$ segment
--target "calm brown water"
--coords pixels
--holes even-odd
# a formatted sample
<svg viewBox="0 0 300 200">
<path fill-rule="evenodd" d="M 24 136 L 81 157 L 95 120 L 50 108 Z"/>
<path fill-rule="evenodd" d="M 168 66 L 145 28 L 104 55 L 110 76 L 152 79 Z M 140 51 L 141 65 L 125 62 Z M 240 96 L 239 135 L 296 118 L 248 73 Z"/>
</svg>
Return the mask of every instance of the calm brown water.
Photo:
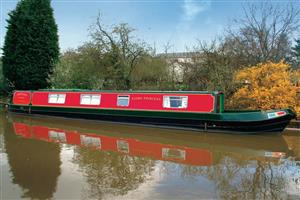
<svg viewBox="0 0 300 200">
<path fill-rule="evenodd" d="M 97 122 L 45 117 L 32 117 L 13 114 L 0 113 L 0 132 L 1 176 L 0 199 L 18 199 L 22 198 L 33 199 L 296 199 L 300 199 L 300 132 L 286 132 L 282 135 L 248 136 L 229 135 L 161 129 Z"/>
</svg>

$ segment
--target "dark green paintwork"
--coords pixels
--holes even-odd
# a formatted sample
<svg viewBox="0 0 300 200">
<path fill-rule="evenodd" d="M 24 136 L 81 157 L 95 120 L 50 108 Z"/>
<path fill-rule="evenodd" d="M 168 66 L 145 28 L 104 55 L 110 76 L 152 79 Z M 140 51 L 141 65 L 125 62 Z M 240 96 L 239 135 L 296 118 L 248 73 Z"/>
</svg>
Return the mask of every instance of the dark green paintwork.
<svg viewBox="0 0 300 200">
<path fill-rule="evenodd" d="M 221 113 L 224 112 L 224 108 L 225 110 L 224 105 L 224 94 L 222 93 L 219 94 L 220 102 L 220 111 Z"/>
</svg>

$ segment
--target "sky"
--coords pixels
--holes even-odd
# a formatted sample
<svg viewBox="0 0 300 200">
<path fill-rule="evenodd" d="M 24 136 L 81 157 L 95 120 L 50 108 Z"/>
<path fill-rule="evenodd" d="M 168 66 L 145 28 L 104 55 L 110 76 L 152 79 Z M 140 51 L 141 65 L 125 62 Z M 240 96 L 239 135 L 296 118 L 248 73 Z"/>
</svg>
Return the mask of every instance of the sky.
<svg viewBox="0 0 300 200">
<path fill-rule="evenodd" d="M 103 24 L 108 28 L 116 24 L 123 23 L 127 23 L 135 29 L 133 36 L 138 39 L 147 43 L 152 47 L 155 47 L 158 53 L 164 51 L 166 45 L 169 43 L 171 47 L 168 51 L 177 52 L 185 51 L 196 44 L 198 40 L 207 41 L 214 39 L 223 33 L 225 28 L 231 23 L 234 18 L 237 18 L 243 14 L 243 6 L 246 1 L 224 0 L 123 0 L 52 0 L 52 6 L 54 11 L 54 15 L 58 28 L 60 49 L 63 52 L 71 48 L 75 48 L 90 40 L 89 30 L 92 24 L 95 23 L 98 13 L 101 13 Z M 14 9 L 18 1 L 14 0 L 0 0 L 1 19 L 0 46 L 2 49 L 6 30 L 6 20 L 10 11 Z"/>
</svg>

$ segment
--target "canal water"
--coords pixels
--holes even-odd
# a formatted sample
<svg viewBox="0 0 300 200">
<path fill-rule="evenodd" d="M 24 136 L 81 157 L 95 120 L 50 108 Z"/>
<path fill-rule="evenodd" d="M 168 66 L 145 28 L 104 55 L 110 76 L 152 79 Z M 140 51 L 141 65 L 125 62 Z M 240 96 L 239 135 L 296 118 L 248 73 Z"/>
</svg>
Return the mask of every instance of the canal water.
<svg viewBox="0 0 300 200">
<path fill-rule="evenodd" d="M 34 117 L 14 114 L 0 113 L 0 132 L 1 176 L 0 199 L 131 199 L 257 199 L 300 199 L 300 132 L 284 132 L 282 136 L 277 134 L 263 135 L 248 135 L 244 136 L 228 134 L 219 134 L 162 129 L 103 122 L 84 121 L 50 117 Z"/>
</svg>

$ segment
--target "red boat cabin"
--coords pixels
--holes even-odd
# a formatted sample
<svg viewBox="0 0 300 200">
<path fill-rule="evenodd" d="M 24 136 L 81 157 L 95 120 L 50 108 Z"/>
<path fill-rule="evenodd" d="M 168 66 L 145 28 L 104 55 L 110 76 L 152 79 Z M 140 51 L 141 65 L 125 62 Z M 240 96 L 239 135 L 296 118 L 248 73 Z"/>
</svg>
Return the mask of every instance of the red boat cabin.
<svg viewBox="0 0 300 200">
<path fill-rule="evenodd" d="M 145 92 L 134 92 L 86 91 L 56 90 L 41 90 L 37 91 L 15 91 L 13 97 L 13 104 L 18 105 L 44 107 L 57 107 L 80 108 L 109 109 L 134 110 L 164 111 L 191 112 L 217 113 L 223 111 L 223 94 L 220 92 Z"/>
</svg>

